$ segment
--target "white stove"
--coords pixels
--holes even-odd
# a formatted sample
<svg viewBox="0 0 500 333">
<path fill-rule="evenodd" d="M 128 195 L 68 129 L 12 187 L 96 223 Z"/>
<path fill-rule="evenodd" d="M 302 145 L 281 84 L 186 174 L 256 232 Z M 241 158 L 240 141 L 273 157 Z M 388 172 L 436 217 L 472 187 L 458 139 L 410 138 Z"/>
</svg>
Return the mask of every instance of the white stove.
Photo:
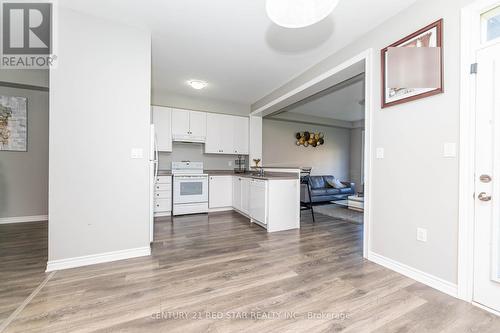
<svg viewBox="0 0 500 333">
<path fill-rule="evenodd" d="M 203 162 L 197 162 L 183 161 L 181 162 L 172 162 L 173 186 L 173 215 L 180 215 L 202 213 L 208 213 L 208 175 L 203 173 Z"/>
</svg>

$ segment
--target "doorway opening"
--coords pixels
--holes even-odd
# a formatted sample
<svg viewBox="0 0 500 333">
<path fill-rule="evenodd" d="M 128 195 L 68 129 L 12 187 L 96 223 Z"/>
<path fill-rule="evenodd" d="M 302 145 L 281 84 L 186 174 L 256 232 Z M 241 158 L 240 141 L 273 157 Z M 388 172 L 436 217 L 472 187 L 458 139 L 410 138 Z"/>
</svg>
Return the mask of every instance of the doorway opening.
<svg viewBox="0 0 500 333">
<path fill-rule="evenodd" d="M 366 259 L 369 250 L 370 238 L 370 215 L 371 165 L 369 156 L 371 156 L 371 122 L 373 82 L 372 67 L 372 50 L 367 50 L 307 82 L 298 88 L 253 111 L 252 116 L 263 116 L 263 159 L 268 166 L 299 166 L 304 170 L 310 170 L 309 182 L 301 185 L 301 204 L 312 203 L 312 212 L 335 219 L 362 225 L 363 237 L 363 254 Z M 303 211 L 303 216 L 307 221 L 311 219 L 310 213 Z"/>
</svg>

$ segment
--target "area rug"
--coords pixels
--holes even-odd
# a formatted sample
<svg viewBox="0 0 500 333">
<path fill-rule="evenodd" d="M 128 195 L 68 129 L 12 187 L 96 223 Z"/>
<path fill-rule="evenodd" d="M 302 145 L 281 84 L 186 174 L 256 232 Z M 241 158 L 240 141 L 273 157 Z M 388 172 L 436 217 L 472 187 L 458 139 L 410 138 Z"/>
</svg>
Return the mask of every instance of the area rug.
<svg viewBox="0 0 500 333">
<path fill-rule="evenodd" d="M 314 212 L 315 212 L 332 217 L 336 219 L 342 220 L 348 222 L 359 224 L 363 224 L 363 213 L 348 209 L 344 207 L 334 204 L 328 204 L 326 205 L 322 205 L 314 206 Z"/>
</svg>

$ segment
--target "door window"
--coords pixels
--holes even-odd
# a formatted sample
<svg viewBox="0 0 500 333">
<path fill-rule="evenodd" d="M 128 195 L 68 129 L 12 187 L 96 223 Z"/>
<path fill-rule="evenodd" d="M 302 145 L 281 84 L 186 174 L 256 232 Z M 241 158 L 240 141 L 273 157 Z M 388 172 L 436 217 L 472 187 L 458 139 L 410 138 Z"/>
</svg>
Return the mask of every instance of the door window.
<svg viewBox="0 0 500 333">
<path fill-rule="evenodd" d="M 482 37 L 483 43 L 499 38 L 500 38 L 500 6 L 499 6 L 486 12 L 481 15 Z"/>
</svg>

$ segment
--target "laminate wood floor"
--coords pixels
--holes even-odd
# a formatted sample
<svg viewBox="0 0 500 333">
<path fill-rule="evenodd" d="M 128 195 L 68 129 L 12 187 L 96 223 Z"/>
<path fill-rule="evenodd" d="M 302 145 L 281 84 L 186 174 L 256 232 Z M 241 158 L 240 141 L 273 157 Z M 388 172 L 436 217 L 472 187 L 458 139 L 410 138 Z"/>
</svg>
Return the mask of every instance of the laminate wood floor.
<svg viewBox="0 0 500 333">
<path fill-rule="evenodd" d="M 47 222 L 34 222 L 30 223 L 0 224 L 0 325 L 31 293 L 46 277 L 45 271 L 47 259 Z"/>
<path fill-rule="evenodd" d="M 57 272 L 7 328 L 5 332 L 231 332 L 478 332 L 500 333 L 500 318 L 414 281 L 362 258 L 362 226 L 340 221 L 318 214 L 314 225 L 305 212 L 301 230 L 268 234 L 237 213 L 227 212 L 214 214 L 179 217 L 172 223 L 169 218 L 158 219 L 155 224 L 156 233 L 152 256 L 61 271 Z M 23 272 L 15 273 L 11 271 L 10 275 L 2 275 L 2 279 L 11 276 L 23 276 Z M 6 283 L 24 288 L 22 282 L 0 281 Z M 11 295 L 5 287 L 0 296 Z M 40 273 L 37 280 L 45 279 L 45 273 Z M 42 249 L 43 244 L 32 247 Z"/>
</svg>

